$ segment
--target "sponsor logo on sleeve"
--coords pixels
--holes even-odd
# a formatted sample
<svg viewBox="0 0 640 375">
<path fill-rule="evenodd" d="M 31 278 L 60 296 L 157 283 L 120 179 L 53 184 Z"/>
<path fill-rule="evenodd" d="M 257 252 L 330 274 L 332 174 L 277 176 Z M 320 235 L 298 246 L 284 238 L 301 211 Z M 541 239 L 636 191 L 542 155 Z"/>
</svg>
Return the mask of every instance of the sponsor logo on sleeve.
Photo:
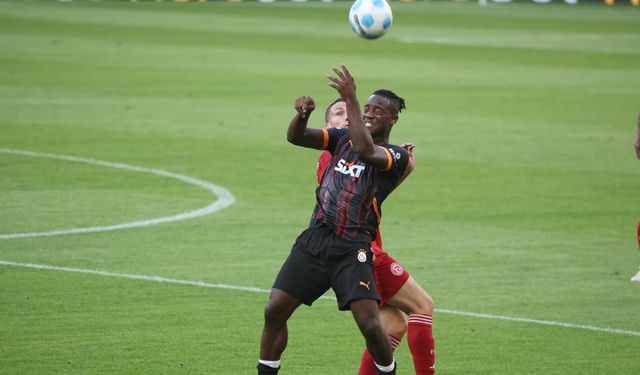
<svg viewBox="0 0 640 375">
<path fill-rule="evenodd" d="M 396 161 L 400 160 L 401 156 L 401 154 L 400 152 L 396 152 L 393 148 L 389 147 L 387 149 L 390 153 L 391 154 L 393 159 Z"/>
</svg>

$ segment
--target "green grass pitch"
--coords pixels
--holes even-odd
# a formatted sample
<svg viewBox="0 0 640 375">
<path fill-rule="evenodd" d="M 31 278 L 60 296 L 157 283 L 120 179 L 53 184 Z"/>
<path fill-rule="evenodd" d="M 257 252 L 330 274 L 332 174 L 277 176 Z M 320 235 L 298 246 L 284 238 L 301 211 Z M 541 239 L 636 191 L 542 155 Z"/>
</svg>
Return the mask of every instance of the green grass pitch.
<svg viewBox="0 0 640 375">
<path fill-rule="evenodd" d="M 0 374 L 253 374 L 267 293 L 129 278 L 138 275 L 268 290 L 295 237 L 307 226 L 312 209 L 317 152 L 288 145 L 284 134 L 297 96 L 312 95 L 321 108 L 336 96 L 325 77 L 336 64 L 345 63 L 356 77 L 361 100 L 378 87 L 391 89 L 407 99 L 407 109 L 392 133 L 392 143 L 416 143 L 416 172 L 385 202 L 382 231 L 386 247 L 434 297 L 438 374 L 597 374 L 628 375 L 640 373 L 640 283 L 628 282 L 640 264 L 634 232 L 640 213 L 640 163 L 634 156 L 632 144 L 640 103 L 640 12 L 629 6 L 514 3 L 481 7 L 473 2 L 393 2 L 394 24 L 387 36 L 372 42 L 355 37 L 346 21 L 349 3 L 196 3 L 105 1 L 1 1 L 0 10 L 0 231 L 2 235 L 117 225 L 199 210 L 218 199 L 203 187 L 149 173 L 12 152 L 16 150 L 77 157 L 166 171 L 213 183 L 230 191 L 237 201 L 228 208 L 188 220 L 136 228 L 67 235 L 0 239 Z M 321 299 L 311 308 L 301 307 L 290 323 L 290 344 L 283 357 L 281 374 L 355 374 L 363 345 L 350 314 L 338 312 L 334 301 Z M 404 340 L 396 353 L 400 375 L 412 374 L 411 356 Z M 508 320 L 491 319 L 466 313 L 488 314 Z M 310 122 L 322 125 L 320 109 Z M 26 263 L 62 269 L 25 268 Z"/>
</svg>

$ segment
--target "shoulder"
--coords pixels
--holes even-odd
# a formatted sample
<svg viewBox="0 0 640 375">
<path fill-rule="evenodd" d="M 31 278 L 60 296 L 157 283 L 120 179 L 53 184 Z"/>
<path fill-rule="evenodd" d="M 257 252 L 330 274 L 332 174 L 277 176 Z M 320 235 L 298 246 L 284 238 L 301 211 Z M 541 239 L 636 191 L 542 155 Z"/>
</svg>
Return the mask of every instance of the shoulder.
<svg viewBox="0 0 640 375">
<path fill-rule="evenodd" d="M 409 162 L 410 157 L 408 151 L 401 147 L 396 145 L 390 144 L 384 145 L 379 145 L 384 149 L 387 154 L 388 160 L 388 166 L 383 170 L 388 171 L 395 170 L 396 172 L 403 173 L 407 166 Z"/>
<path fill-rule="evenodd" d="M 329 136 L 337 138 L 340 138 L 345 136 L 349 134 L 349 130 L 346 128 L 331 128 L 326 130 Z"/>
<path fill-rule="evenodd" d="M 324 140 L 322 149 L 328 150 L 332 153 L 336 146 L 336 145 L 340 144 L 344 138 L 348 139 L 348 135 L 349 133 L 348 129 L 334 129 L 336 128 L 327 129 L 323 129 L 324 135 Z"/>
<path fill-rule="evenodd" d="M 383 147 L 390 153 L 392 158 L 396 161 L 397 161 L 403 158 L 408 160 L 409 155 L 408 151 L 401 147 L 401 146 L 390 144 L 386 144 L 388 145 L 381 146 Z"/>
</svg>

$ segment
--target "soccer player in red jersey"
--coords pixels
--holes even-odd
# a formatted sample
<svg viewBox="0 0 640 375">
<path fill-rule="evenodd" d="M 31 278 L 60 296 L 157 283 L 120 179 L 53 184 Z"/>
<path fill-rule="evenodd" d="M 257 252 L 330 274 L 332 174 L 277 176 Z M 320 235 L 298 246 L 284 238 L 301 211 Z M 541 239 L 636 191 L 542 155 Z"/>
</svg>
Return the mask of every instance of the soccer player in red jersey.
<svg viewBox="0 0 640 375">
<path fill-rule="evenodd" d="M 389 337 L 380 323 L 378 307 L 380 300 L 373 273 L 373 253 L 370 246 L 381 218 L 381 204 L 398 185 L 409 163 L 409 153 L 402 147 L 388 143 L 391 130 L 398 120 L 398 114 L 404 107 L 404 100 L 389 90 L 379 90 L 369 97 L 362 112 L 357 98 L 355 81 L 345 66 L 333 69 L 335 76 L 328 76 L 331 85 L 345 101 L 350 125 L 349 129 L 316 129 L 307 127 L 309 116 L 315 108 L 314 100 L 307 96 L 298 97 L 295 104 L 296 113 L 289 125 L 286 139 L 295 145 L 308 148 L 329 150 L 334 155 L 316 191 L 316 203 L 309 227 L 298 237 L 275 280 L 264 313 L 264 323 L 260 345 L 260 358 L 257 366 L 259 375 L 277 374 L 280 367 L 280 358 L 286 347 L 288 339 L 287 321 L 301 304 L 310 305 L 330 288 L 334 290 L 340 310 L 350 310 L 372 356 L 379 374 L 396 374 L 396 366 Z"/>
<path fill-rule="evenodd" d="M 634 145 L 637 158 L 640 160 L 640 113 L 638 116 L 636 134 L 636 138 L 635 143 Z M 638 273 L 631 278 L 631 281 L 640 282 L 640 271 L 638 271 Z M 640 222 L 638 223 L 637 232 L 637 237 L 639 249 L 640 249 Z"/>
<path fill-rule="evenodd" d="M 416 375 L 435 374 L 435 346 L 432 331 L 433 300 L 397 261 L 382 249 L 382 240 L 378 229 L 371 247 L 374 252 L 374 274 L 378 291 L 380 295 L 380 319 L 392 342 L 392 349 L 396 348 L 407 331 L 409 331 L 409 347 L 413 358 Z M 325 112 L 325 128 L 341 128 L 348 127 L 346 105 L 342 99 L 338 98 L 328 106 Z M 365 349 L 357 375 L 376 375 L 377 371 L 370 353 Z M 320 184 L 326 168 L 331 160 L 331 154 L 327 151 L 323 151 L 319 159 L 317 169 L 317 179 Z M 415 162 L 413 156 L 413 145 L 404 143 L 402 147 L 408 150 L 410 157 L 409 164 L 401 181 L 413 170 Z M 403 312 L 410 317 L 408 327 Z"/>
</svg>

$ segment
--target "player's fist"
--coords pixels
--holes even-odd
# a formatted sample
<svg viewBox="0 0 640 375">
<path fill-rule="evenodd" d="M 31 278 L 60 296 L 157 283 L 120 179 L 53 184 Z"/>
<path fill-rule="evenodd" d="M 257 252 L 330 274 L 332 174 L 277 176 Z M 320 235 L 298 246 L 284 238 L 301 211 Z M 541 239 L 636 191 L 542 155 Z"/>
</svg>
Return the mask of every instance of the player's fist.
<svg viewBox="0 0 640 375">
<path fill-rule="evenodd" d="M 304 118 L 311 114 L 311 113 L 315 108 L 315 102 L 311 97 L 307 96 L 301 96 L 296 99 L 294 106 L 297 112 Z"/>
</svg>

